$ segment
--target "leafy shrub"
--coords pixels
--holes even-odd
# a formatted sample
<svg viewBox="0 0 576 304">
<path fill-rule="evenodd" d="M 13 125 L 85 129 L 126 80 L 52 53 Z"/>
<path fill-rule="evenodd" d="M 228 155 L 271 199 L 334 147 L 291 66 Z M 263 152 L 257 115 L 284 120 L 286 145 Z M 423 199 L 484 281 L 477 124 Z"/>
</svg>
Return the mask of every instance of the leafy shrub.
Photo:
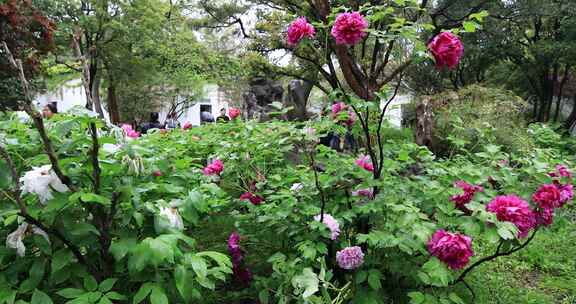
<svg viewBox="0 0 576 304">
<path fill-rule="evenodd" d="M 434 130 L 438 143 L 437 152 L 442 154 L 460 151 L 464 149 L 475 152 L 487 144 L 496 144 L 504 147 L 507 152 L 521 151 L 526 152 L 531 150 L 535 144 L 526 131 L 526 115 L 527 103 L 517 96 L 508 91 L 495 88 L 489 88 L 473 85 L 454 92 L 448 92 L 432 96 L 433 107 L 435 114 L 435 123 Z"/>
</svg>

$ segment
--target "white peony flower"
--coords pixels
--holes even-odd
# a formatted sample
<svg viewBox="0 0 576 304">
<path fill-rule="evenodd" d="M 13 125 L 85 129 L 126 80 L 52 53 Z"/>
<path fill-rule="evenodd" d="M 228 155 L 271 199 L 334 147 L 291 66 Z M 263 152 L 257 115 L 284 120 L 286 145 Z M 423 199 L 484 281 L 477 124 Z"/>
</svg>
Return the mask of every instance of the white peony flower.
<svg viewBox="0 0 576 304">
<path fill-rule="evenodd" d="M 168 221 L 170 228 L 176 229 L 179 230 L 183 230 L 184 228 L 184 224 L 181 216 L 176 208 L 168 207 L 160 207 L 160 216 L 164 218 L 164 219 Z"/>
<path fill-rule="evenodd" d="M 114 154 L 118 152 L 122 146 L 108 143 L 104 143 L 106 144 L 103 144 L 102 149 L 106 154 Z"/>
<path fill-rule="evenodd" d="M 20 179 L 22 191 L 22 194 L 31 193 L 37 194 L 43 204 L 53 198 L 52 191 L 53 190 L 60 192 L 65 192 L 69 190 L 67 186 L 63 184 L 53 171 L 50 164 L 40 167 L 33 167 L 33 170 L 27 172 Z"/>
<path fill-rule="evenodd" d="M 27 223 L 23 223 L 13 232 L 8 235 L 6 239 L 6 247 L 16 249 L 18 256 L 23 257 L 26 249 L 23 241 L 29 229 L 30 225 Z M 34 234 L 40 235 L 45 238 L 48 243 L 50 243 L 50 241 L 47 233 L 41 229 L 37 227 L 32 225 L 30 230 Z"/>
<path fill-rule="evenodd" d="M 291 186 L 290 191 L 295 192 L 300 192 L 304 187 L 305 186 L 301 183 L 295 183 Z"/>
</svg>

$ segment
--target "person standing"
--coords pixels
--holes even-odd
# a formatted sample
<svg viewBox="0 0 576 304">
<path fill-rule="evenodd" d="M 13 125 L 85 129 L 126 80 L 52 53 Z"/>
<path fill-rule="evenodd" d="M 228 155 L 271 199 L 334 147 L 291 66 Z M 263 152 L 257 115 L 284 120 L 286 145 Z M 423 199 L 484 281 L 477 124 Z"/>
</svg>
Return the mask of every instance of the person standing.
<svg viewBox="0 0 576 304">
<path fill-rule="evenodd" d="M 226 109 L 224 108 L 222 108 L 220 112 L 220 116 L 218 117 L 216 121 L 219 122 L 228 122 L 230 120 L 228 116 L 226 114 Z"/>
<path fill-rule="evenodd" d="M 42 110 L 42 114 L 44 118 L 49 119 L 53 117 L 54 115 L 58 113 L 57 106 L 57 102 L 50 102 L 44 106 Z"/>
<path fill-rule="evenodd" d="M 163 127 L 160 123 L 159 120 L 159 116 L 158 112 L 153 112 L 151 113 L 150 114 L 150 121 L 146 123 L 142 126 L 142 134 L 146 134 L 150 129 L 155 129 L 153 128 L 160 129 Z"/>
</svg>

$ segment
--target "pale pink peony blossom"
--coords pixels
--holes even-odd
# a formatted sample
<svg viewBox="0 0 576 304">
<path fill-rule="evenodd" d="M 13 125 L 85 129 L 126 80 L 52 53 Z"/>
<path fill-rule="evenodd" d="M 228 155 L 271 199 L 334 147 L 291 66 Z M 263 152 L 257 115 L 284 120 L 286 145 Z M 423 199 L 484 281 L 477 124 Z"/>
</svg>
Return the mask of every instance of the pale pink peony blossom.
<svg viewBox="0 0 576 304">
<path fill-rule="evenodd" d="M 334 24 L 331 31 L 332 36 L 335 38 L 337 44 L 342 45 L 352 45 L 356 44 L 362 40 L 367 34 L 365 30 L 367 29 L 369 24 L 366 20 L 360 13 L 356 12 L 352 12 L 350 13 L 342 13 L 337 16 Z"/>
<path fill-rule="evenodd" d="M 299 17 L 291 23 L 288 29 L 287 38 L 288 44 L 293 47 L 297 45 L 302 39 L 307 38 L 311 39 L 315 37 L 315 28 L 309 23 L 307 21 L 305 17 Z"/>
<path fill-rule="evenodd" d="M 460 38 L 450 32 L 442 32 L 433 38 L 431 42 L 428 44 L 428 48 L 434 57 L 436 62 L 436 67 L 440 69 L 445 66 L 451 69 L 455 68 L 458 64 L 460 60 L 463 55 L 464 49 L 463 45 L 460 40 Z"/>
<path fill-rule="evenodd" d="M 325 213 L 323 216 L 322 222 L 326 225 L 331 232 L 331 237 L 329 237 L 333 240 L 336 240 L 340 234 L 340 230 L 338 221 L 333 217 L 329 214 Z M 316 215 L 313 220 L 320 221 L 321 217 L 321 215 Z"/>
<path fill-rule="evenodd" d="M 500 221 L 505 221 L 513 223 L 519 229 L 518 237 L 522 238 L 526 237 L 529 231 L 536 226 L 537 222 L 536 213 L 532 210 L 527 202 L 514 195 L 503 195 L 495 197 L 486 207 L 486 210 L 496 214 L 497 219 Z"/>
<path fill-rule="evenodd" d="M 468 236 L 457 233 L 450 233 L 443 230 L 437 230 L 433 235 L 427 246 L 429 253 L 448 265 L 452 269 L 460 269 L 464 267 L 468 264 L 470 257 L 474 254 L 472 249 L 471 238 Z"/>
<path fill-rule="evenodd" d="M 336 259 L 339 266 L 341 268 L 349 270 L 355 269 L 359 267 L 363 264 L 364 259 L 364 255 L 361 248 L 357 246 L 347 247 L 340 251 L 336 252 Z"/>
</svg>

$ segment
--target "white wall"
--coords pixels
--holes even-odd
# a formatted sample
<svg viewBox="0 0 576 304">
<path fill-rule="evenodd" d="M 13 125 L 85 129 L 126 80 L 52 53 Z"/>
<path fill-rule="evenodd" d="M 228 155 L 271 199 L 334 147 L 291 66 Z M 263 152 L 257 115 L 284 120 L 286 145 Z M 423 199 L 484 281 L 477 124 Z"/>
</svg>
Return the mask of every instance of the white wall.
<svg viewBox="0 0 576 304">
<path fill-rule="evenodd" d="M 47 104 L 51 102 L 57 102 L 57 106 L 58 112 L 65 113 L 73 107 L 78 106 L 85 107 L 86 103 L 86 96 L 81 79 L 74 79 L 66 82 L 55 90 L 51 92 L 49 92 L 36 96 L 34 102 L 39 110 L 40 110 Z M 103 108 L 104 115 L 107 122 L 109 122 L 109 116 L 105 108 Z"/>
<path fill-rule="evenodd" d="M 401 105 L 410 103 L 412 100 L 412 96 L 408 95 L 397 95 L 388 107 L 385 115 L 385 119 L 389 121 L 393 126 L 400 128 L 402 121 L 402 114 Z M 385 104 L 385 101 L 381 101 L 381 108 L 383 108 Z"/>
</svg>

